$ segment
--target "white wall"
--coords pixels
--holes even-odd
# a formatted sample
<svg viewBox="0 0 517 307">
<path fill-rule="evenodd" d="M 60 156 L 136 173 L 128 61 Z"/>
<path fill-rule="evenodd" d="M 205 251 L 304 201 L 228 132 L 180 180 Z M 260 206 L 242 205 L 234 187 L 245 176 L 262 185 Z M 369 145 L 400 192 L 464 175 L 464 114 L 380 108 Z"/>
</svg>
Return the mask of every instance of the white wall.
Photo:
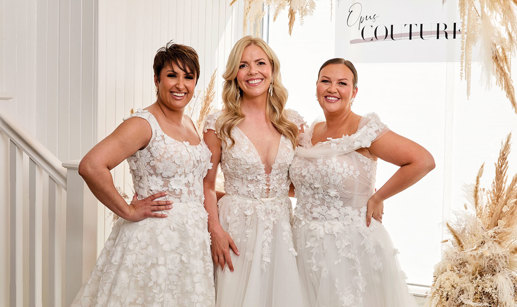
<svg viewBox="0 0 517 307">
<path fill-rule="evenodd" d="M 65 0 L 0 0 L 1 7 L 0 18 L 1 22 L 0 69 L 0 95 L 12 97 L 12 100 L 0 100 L 0 111 L 44 145 L 61 160 L 78 159 L 96 140 L 96 127 L 94 119 L 96 115 L 96 98 L 97 0 L 85 0 L 81 1 Z"/>
</svg>

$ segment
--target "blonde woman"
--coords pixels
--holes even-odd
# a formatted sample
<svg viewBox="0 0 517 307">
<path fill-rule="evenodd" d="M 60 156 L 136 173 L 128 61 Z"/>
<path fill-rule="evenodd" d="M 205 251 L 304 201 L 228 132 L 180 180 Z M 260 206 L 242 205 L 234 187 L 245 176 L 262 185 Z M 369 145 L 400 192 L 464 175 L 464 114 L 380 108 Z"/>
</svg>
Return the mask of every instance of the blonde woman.
<svg viewBox="0 0 517 307">
<path fill-rule="evenodd" d="M 288 195 L 290 183 L 288 172 L 294 153 L 298 132 L 304 122 L 295 111 L 284 111 L 288 93 L 281 83 L 279 62 L 275 54 L 263 40 L 247 36 L 239 40 L 232 49 L 224 75 L 223 110 L 208 117 L 204 130 L 204 139 L 212 153 L 212 168 L 204 179 L 205 207 L 209 215 L 208 225 L 212 240 L 212 256 L 216 266 L 216 306 L 233 307 L 268 307 L 305 306 L 297 271 L 290 221 L 291 204 Z M 215 189 L 216 172 L 220 163 L 225 179 L 225 195 L 217 203 Z"/>
</svg>

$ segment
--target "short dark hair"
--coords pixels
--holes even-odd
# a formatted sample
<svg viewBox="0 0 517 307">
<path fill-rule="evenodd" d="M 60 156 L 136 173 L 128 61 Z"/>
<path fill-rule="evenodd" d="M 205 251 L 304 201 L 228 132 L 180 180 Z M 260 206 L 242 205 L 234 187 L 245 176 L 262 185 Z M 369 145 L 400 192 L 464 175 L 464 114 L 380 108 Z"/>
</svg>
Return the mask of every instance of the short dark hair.
<svg viewBox="0 0 517 307">
<path fill-rule="evenodd" d="M 165 65 L 174 63 L 182 70 L 186 73 L 191 73 L 195 74 L 196 84 L 199 78 L 200 72 L 200 66 L 199 62 L 198 55 L 195 50 L 191 47 L 185 45 L 172 43 L 174 41 L 169 41 L 165 47 L 161 47 L 157 52 L 154 59 L 153 69 L 155 75 L 159 80 L 161 71 Z"/>
<path fill-rule="evenodd" d="M 323 63 L 318 72 L 318 79 L 322 69 L 327 66 L 333 64 L 342 64 L 346 66 L 352 71 L 354 79 L 353 80 L 353 87 L 357 89 L 358 78 L 358 74 L 356 69 L 352 62 L 348 61 L 343 58 L 332 58 Z"/>
</svg>

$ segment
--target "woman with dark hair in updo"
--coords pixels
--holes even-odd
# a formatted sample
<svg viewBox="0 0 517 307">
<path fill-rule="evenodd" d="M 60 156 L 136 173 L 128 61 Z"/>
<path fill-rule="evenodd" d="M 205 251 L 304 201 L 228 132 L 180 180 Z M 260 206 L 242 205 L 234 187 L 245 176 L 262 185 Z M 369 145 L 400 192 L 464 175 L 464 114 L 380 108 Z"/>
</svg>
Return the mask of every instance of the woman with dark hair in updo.
<svg viewBox="0 0 517 307">
<path fill-rule="evenodd" d="M 293 230 L 298 255 L 297 260 L 303 286 L 312 307 L 405 307 L 416 306 L 409 293 L 396 258 L 396 253 L 389 236 L 382 224 L 384 209 L 383 201 L 414 184 L 434 168 L 434 160 L 430 153 L 420 145 L 389 130 L 373 112 L 362 117 L 351 110 L 352 103 L 357 93 L 357 72 L 352 62 L 339 58 L 326 61 L 321 67 L 316 84 L 316 96 L 325 116 L 325 121 L 317 121 L 300 136 L 300 143 L 290 168 L 290 177 L 295 187 L 297 206 L 295 210 Z M 376 162 L 378 158 L 400 167 L 394 175 L 377 190 L 375 190 Z"/>
<path fill-rule="evenodd" d="M 197 53 L 191 47 L 170 43 L 166 47 L 159 49 L 154 60 L 154 80 L 157 90 L 157 102 L 142 110 L 138 110 L 116 128 L 114 132 L 94 147 L 82 160 L 79 167 L 79 172 L 97 198 L 120 218 L 116 222 L 88 282 L 83 287 L 72 306 L 162 306 L 209 307 L 215 304 L 213 269 L 210 253 L 210 238 L 207 229 L 207 214 L 203 206 L 203 178 L 210 167 L 210 151 L 200 137 L 191 119 L 183 113 L 191 99 L 200 73 Z M 136 193 L 131 203 L 127 204 L 115 188 L 109 171 L 124 160 L 128 161 Z"/>
</svg>

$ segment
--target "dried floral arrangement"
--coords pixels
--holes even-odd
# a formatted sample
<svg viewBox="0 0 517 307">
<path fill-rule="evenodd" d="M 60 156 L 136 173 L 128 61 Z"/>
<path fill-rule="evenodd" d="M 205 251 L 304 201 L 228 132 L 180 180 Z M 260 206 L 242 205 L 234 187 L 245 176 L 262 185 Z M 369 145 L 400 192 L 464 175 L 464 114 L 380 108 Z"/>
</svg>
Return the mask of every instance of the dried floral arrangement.
<svg viewBox="0 0 517 307">
<path fill-rule="evenodd" d="M 514 87 L 511 76 L 511 57 L 514 55 L 517 48 L 517 21 L 516 17 L 517 7 L 517 0 L 459 0 L 459 7 L 462 24 L 462 34 L 461 77 L 467 81 L 467 97 L 470 97 L 471 81 L 471 73 L 472 51 L 473 47 L 480 41 L 484 67 L 486 71 L 487 79 L 490 83 L 491 77 L 495 77 L 496 83 L 500 88 L 504 90 L 515 112 L 517 113 L 517 102 Z"/>
<path fill-rule="evenodd" d="M 251 28 L 255 35 L 258 35 L 260 28 L 260 22 L 264 14 L 264 7 L 267 6 L 274 10 L 274 19 L 275 21 L 278 15 L 284 8 L 288 7 L 289 27 L 289 34 L 291 34 L 297 15 L 303 23 L 303 17 L 312 14 L 315 7 L 315 0 L 245 0 L 244 19 L 244 29 L 247 29 L 247 23 L 249 19 L 251 22 Z M 232 0 L 230 4 L 231 6 L 238 0 Z"/>
<path fill-rule="evenodd" d="M 428 305 L 433 306 L 501 306 L 517 306 L 517 175 L 513 176 L 511 182 L 507 184 L 508 157 L 510 152 L 511 133 L 502 146 L 495 167 L 495 176 L 490 189 L 484 189 L 480 187 L 480 180 L 483 173 L 483 164 L 479 170 L 471 196 L 470 204 L 465 205 L 465 212 L 454 225 L 447 223 L 447 227 L 452 236 L 451 243 L 444 251 L 441 262 L 435 266 L 434 279 Z"/>
</svg>

